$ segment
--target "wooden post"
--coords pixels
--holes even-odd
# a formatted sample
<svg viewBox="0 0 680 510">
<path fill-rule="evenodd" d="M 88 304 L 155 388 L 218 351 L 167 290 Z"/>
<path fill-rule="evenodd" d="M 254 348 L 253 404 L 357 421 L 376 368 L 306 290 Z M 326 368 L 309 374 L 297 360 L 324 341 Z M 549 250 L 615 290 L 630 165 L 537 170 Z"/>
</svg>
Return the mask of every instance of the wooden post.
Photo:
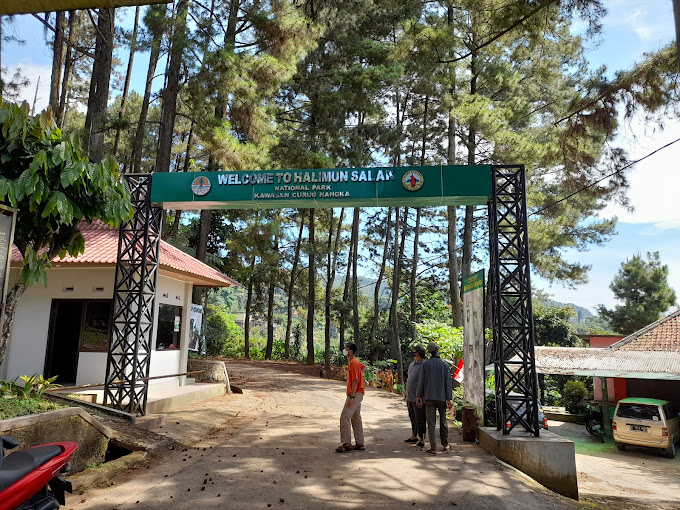
<svg viewBox="0 0 680 510">
<path fill-rule="evenodd" d="M 476 407 L 472 406 L 464 406 L 462 410 L 462 435 L 464 441 L 473 442 L 476 440 L 477 434 L 477 414 Z"/>
<path fill-rule="evenodd" d="M 612 437 L 611 420 L 610 418 L 608 394 L 607 379 L 606 377 L 600 377 L 601 384 L 602 388 L 602 396 L 603 400 L 601 408 L 603 417 L 603 422 L 604 432 L 607 437 Z"/>
</svg>

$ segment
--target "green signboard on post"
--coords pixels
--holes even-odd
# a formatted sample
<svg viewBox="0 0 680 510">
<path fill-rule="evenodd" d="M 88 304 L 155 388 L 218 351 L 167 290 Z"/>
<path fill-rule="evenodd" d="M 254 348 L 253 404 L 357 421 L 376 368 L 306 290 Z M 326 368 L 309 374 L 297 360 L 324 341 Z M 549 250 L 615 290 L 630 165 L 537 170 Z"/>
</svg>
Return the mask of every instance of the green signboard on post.
<svg viewBox="0 0 680 510">
<path fill-rule="evenodd" d="M 465 166 L 347 168 L 306 170 L 268 170 L 245 172 L 228 171 L 218 172 L 155 173 L 152 180 L 151 201 L 165 209 L 257 208 L 264 209 L 293 207 L 298 208 L 332 207 L 425 206 L 476 205 L 488 203 L 492 193 L 491 165 Z"/>
</svg>

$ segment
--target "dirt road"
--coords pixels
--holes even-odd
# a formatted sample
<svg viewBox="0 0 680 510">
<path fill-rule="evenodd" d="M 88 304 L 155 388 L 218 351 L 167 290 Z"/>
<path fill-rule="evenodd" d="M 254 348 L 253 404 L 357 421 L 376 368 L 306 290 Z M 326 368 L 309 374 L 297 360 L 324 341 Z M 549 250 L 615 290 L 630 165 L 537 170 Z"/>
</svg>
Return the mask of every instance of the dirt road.
<svg viewBox="0 0 680 510">
<path fill-rule="evenodd" d="M 579 504 L 553 494 L 499 463 L 475 444 L 462 443 L 457 429 L 452 429 L 453 451 L 432 456 L 403 442 L 411 431 L 403 398 L 369 388 L 362 407 L 367 451 L 338 454 L 333 451 L 339 443 L 339 416 L 344 400 L 345 384 L 232 361 L 228 366 L 231 382 L 243 389 L 243 394 L 233 394 L 192 405 L 169 414 L 167 423 L 156 431 L 193 444 L 187 451 L 174 451 L 148 467 L 124 474 L 110 489 L 94 489 L 69 497 L 68 507 L 76 509 L 180 509 L 227 508 L 236 510 L 277 508 L 284 509 L 441 509 L 445 508 L 542 510 L 580 508 Z"/>
</svg>

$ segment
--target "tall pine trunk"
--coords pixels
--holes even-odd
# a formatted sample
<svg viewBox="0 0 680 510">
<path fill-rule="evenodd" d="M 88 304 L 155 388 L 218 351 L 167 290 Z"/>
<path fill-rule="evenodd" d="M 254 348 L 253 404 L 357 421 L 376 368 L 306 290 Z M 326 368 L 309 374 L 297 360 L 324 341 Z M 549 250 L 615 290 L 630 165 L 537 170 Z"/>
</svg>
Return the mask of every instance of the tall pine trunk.
<svg viewBox="0 0 680 510">
<path fill-rule="evenodd" d="M 353 328 L 353 341 L 358 345 L 360 341 L 360 322 L 358 300 L 358 272 L 357 268 L 358 264 L 360 223 L 360 208 L 354 208 L 354 213 L 352 225 L 353 255 L 351 262 L 352 266 L 352 306 Z"/>
<path fill-rule="evenodd" d="M 165 86 L 162 93 L 162 109 L 158 139 L 158 146 L 155 172 L 168 172 L 170 168 L 175 119 L 177 110 L 177 99 L 180 88 L 180 74 L 184 51 L 186 47 L 186 22 L 188 11 L 188 0 L 178 0 L 177 9 L 171 41 Z"/>
<path fill-rule="evenodd" d="M 390 344 L 391 358 L 397 360 L 397 382 L 402 384 L 403 378 L 403 364 L 401 352 L 401 346 L 399 334 L 398 313 L 398 303 L 400 283 L 400 274 L 401 270 L 400 263 L 401 257 L 399 229 L 400 229 L 399 206 L 395 210 L 395 231 L 393 251 L 394 251 L 393 264 L 392 293 L 391 297 L 390 318 L 390 333 L 391 340 Z"/>
<path fill-rule="evenodd" d="M 275 221 L 274 243 L 273 248 L 275 263 L 276 264 L 270 272 L 268 294 L 267 323 L 267 341 L 265 355 L 265 359 L 271 359 L 272 357 L 274 334 L 274 309 L 275 287 L 278 271 L 278 264 L 279 236 L 280 214 L 280 210 L 277 210 L 274 221 Z"/>
<path fill-rule="evenodd" d="M 61 129 L 64 125 L 66 107 L 70 78 L 76 51 L 73 45 L 75 38 L 75 23 L 77 16 L 77 11 L 69 11 L 68 32 L 68 43 L 66 51 L 59 103 L 56 113 L 56 120 L 57 124 Z"/>
<path fill-rule="evenodd" d="M 314 364 L 314 324 L 316 293 L 315 294 L 316 266 L 315 227 L 315 210 L 311 208 L 309 213 L 308 236 L 308 258 L 309 262 L 308 291 L 307 337 L 307 364 Z"/>
<path fill-rule="evenodd" d="M 378 328 L 380 315 L 379 300 L 380 289 L 385 273 L 391 235 L 392 222 L 391 220 L 392 208 L 387 208 L 387 221 L 382 259 L 374 291 L 374 312 L 371 329 L 370 345 L 374 345 Z"/>
<path fill-rule="evenodd" d="M 248 284 L 246 305 L 244 321 L 244 344 L 245 358 L 250 360 L 250 320 L 253 295 L 254 277 L 255 255 L 251 255 L 250 274 Z"/>
<path fill-rule="evenodd" d="M 137 39 L 139 23 L 140 7 L 137 5 L 135 12 L 134 24 L 129 47 L 129 56 L 120 108 L 118 115 L 119 120 L 122 120 L 125 115 L 130 84 L 135 54 L 137 46 Z M 113 151 L 114 158 L 117 155 L 121 133 L 120 125 L 116 130 Z"/>
<path fill-rule="evenodd" d="M 324 316 L 325 320 L 324 331 L 324 365 L 326 377 L 329 377 L 330 371 L 330 359 L 331 347 L 330 336 L 331 314 L 331 302 L 332 288 L 334 276 L 332 267 L 333 259 L 332 249 L 333 245 L 333 231 L 334 209 L 329 209 L 330 215 L 327 248 L 326 275 L 326 285 L 324 301 Z"/>
<path fill-rule="evenodd" d="M 295 247 L 294 258 L 291 270 L 289 283 L 287 291 L 287 310 L 286 331 L 284 345 L 284 359 L 290 359 L 290 341 L 292 326 L 293 297 L 297 272 L 297 270 L 299 263 L 304 227 L 304 210 L 300 208 L 300 225 Z"/>
<path fill-rule="evenodd" d="M 62 66 L 64 59 L 64 39 L 66 24 L 66 15 L 64 11 L 56 12 L 55 33 L 53 44 L 53 56 L 49 104 L 54 113 L 58 112 L 61 87 L 62 73 Z"/>
<path fill-rule="evenodd" d="M 134 173 L 141 173 L 141 167 L 142 153 L 146 131 L 146 125 L 153 82 L 160 54 L 163 32 L 157 25 L 152 31 L 152 38 L 150 48 L 150 55 L 145 87 L 144 97 L 142 102 L 139 120 L 136 129 L 133 146 L 132 157 L 132 169 Z M 155 9 L 158 6 L 154 6 L 149 9 Z"/>
<path fill-rule="evenodd" d="M 352 227 L 351 231 L 350 244 L 343 288 L 342 307 L 340 311 L 339 328 L 339 351 L 343 349 L 346 343 L 345 332 L 345 327 L 347 322 L 348 302 L 350 293 L 350 289 L 352 281 L 352 261 L 354 258 L 354 248 L 355 244 L 354 239 L 355 235 L 355 231 Z"/>
<path fill-rule="evenodd" d="M 104 154 L 104 143 L 107 108 L 114 44 L 114 34 L 115 8 L 99 8 L 98 13 L 97 34 L 94 60 L 85 126 L 85 131 L 87 142 L 87 149 L 90 161 L 95 162 L 102 161 Z"/>
<path fill-rule="evenodd" d="M 462 278 L 469 276 L 471 272 L 473 235 L 474 225 L 474 206 L 466 206 L 465 213 L 463 240 L 462 273 Z M 476 134 L 475 121 L 471 118 L 468 132 L 467 149 L 468 153 L 467 162 L 468 165 L 474 165 L 476 161 Z M 477 85 L 477 52 L 473 50 L 471 55 L 470 68 L 470 94 L 472 98 L 476 95 Z M 472 45 L 476 44 L 473 36 Z"/>
</svg>

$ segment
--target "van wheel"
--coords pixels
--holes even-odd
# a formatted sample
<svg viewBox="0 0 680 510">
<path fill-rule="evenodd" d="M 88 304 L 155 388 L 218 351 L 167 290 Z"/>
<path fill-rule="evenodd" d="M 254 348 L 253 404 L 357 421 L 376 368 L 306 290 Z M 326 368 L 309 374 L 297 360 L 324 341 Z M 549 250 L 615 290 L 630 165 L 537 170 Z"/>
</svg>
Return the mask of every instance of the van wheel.
<svg viewBox="0 0 680 510">
<path fill-rule="evenodd" d="M 619 451 L 625 451 L 626 449 L 626 445 L 622 443 L 618 442 L 615 442 L 616 446 Z"/>
<path fill-rule="evenodd" d="M 674 459 L 676 454 L 676 448 L 674 443 L 671 443 L 668 448 L 664 451 L 664 454 L 667 458 Z"/>
</svg>

